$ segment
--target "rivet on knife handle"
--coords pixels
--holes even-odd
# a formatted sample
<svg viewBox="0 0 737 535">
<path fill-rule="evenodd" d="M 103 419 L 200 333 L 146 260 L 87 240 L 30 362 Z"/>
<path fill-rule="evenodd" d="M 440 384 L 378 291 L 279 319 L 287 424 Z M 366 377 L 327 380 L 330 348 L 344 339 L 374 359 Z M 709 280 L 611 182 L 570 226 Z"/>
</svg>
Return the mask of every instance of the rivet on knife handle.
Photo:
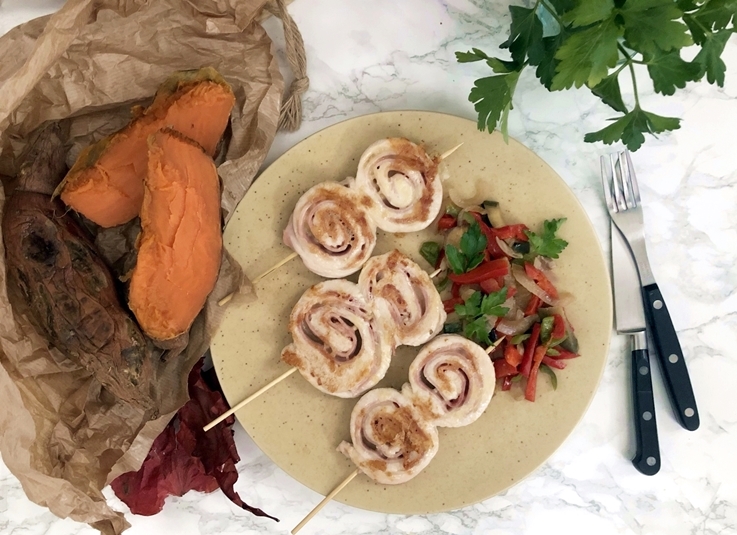
<svg viewBox="0 0 737 535">
<path fill-rule="evenodd" d="M 677 419 L 684 428 L 693 431 L 699 427 L 700 421 L 695 398 L 686 364 L 677 335 L 664 300 L 657 284 L 651 284 L 643 288 L 646 314 L 650 328 L 650 332 L 654 342 L 669 397 Z"/>
<path fill-rule="evenodd" d="M 651 378 L 651 368 L 647 349 L 632 349 L 632 376 L 634 416 L 636 436 L 636 454 L 632 462 L 638 471 L 646 475 L 655 475 L 659 470 L 661 465 Z M 633 338 L 634 346 L 638 347 L 636 341 L 637 335 Z"/>
</svg>

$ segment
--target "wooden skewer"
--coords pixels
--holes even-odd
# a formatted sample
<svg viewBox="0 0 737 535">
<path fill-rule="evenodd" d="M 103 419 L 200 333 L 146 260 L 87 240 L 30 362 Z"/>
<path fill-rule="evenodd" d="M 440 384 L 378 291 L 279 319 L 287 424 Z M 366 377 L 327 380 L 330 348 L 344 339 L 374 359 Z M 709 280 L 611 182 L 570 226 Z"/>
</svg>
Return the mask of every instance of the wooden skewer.
<svg viewBox="0 0 737 535">
<path fill-rule="evenodd" d="M 442 268 L 441 268 L 436 269 L 436 270 L 429 274 L 429 276 L 431 279 L 437 276 L 442 270 Z"/>
<path fill-rule="evenodd" d="M 348 476 L 332 491 L 296 526 L 291 530 L 291 534 L 294 535 L 299 531 L 330 501 L 346 486 L 360 473 L 360 469 L 356 469 Z"/>
<path fill-rule="evenodd" d="M 285 379 L 297 370 L 296 366 L 292 368 L 261 388 L 257 391 L 217 418 L 202 428 L 206 432 L 208 431 L 260 395 L 278 383 Z"/>
<path fill-rule="evenodd" d="M 491 354 L 504 340 L 506 338 L 503 336 L 489 346 L 486 350 L 487 354 Z"/>
<path fill-rule="evenodd" d="M 456 146 L 443 153 L 440 157 L 441 161 L 446 159 L 463 145 L 463 143 L 461 143 Z"/>
</svg>

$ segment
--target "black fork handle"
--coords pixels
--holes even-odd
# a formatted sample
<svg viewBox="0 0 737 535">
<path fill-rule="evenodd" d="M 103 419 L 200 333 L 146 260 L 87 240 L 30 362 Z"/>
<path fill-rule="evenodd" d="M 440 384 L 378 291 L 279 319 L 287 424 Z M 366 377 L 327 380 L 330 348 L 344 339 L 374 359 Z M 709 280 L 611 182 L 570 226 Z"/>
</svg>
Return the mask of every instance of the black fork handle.
<svg viewBox="0 0 737 535">
<path fill-rule="evenodd" d="M 653 340 L 669 397 L 677 419 L 685 429 L 693 431 L 699 427 L 700 421 L 696 402 L 687 367 L 676 332 L 664 300 L 657 284 L 651 284 L 643 288 L 644 303 L 651 336 Z"/>
</svg>

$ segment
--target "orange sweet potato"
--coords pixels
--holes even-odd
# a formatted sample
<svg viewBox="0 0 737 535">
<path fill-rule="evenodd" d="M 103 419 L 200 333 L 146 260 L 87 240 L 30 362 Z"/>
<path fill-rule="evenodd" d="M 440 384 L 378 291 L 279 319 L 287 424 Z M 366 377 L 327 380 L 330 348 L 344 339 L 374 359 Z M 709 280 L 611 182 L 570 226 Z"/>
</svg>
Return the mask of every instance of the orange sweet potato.
<svg viewBox="0 0 737 535">
<path fill-rule="evenodd" d="M 231 88 L 213 68 L 204 68 L 196 71 L 184 71 L 173 74 L 159 89 L 150 107 L 144 110 L 124 129 L 84 149 L 62 184 L 61 198 L 67 205 L 99 225 L 109 227 L 125 223 L 139 214 L 143 197 L 143 180 L 147 170 L 147 139 L 164 127 L 176 130 L 198 143 L 212 156 L 225 129 L 235 100 Z"/>
<path fill-rule="evenodd" d="M 217 279 L 221 257 L 222 242 L 220 208 L 220 183 L 213 161 L 198 145 L 175 131 L 167 129 L 157 133 L 149 139 L 148 160 L 148 171 L 144 181 L 144 197 L 140 215 L 142 230 L 139 239 L 137 261 L 130 278 L 129 305 L 145 333 L 156 340 L 170 340 L 187 331 L 203 306 Z"/>
</svg>

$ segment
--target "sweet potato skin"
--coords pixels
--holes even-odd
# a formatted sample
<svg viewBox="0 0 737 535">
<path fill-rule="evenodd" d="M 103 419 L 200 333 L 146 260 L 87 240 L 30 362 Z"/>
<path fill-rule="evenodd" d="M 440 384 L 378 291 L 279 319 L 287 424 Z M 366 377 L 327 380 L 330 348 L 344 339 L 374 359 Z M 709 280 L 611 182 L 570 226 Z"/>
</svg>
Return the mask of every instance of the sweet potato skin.
<svg viewBox="0 0 737 535">
<path fill-rule="evenodd" d="M 169 340 L 186 332 L 203 306 L 217 279 L 222 254 L 222 237 L 220 207 L 220 183 L 214 164 L 209 156 L 201 148 L 180 134 L 171 130 L 163 130 L 150 138 L 148 165 L 141 216 L 142 231 L 139 238 L 137 261 L 130 278 L 129 305 L 145 334 L 157 340 Z"/>
<path fill-rule="evenodd" d="M 61 198 L 66 204 L 104 228 L 120 225 L 139 215 L 143 197 L 143 182 L 147 169 L 147 142 L 149 137 L 162 128 L 173 128 L 202 146 L 210 156 L 214 155 L 218 144 L 226 128 L 235 99 L 230 87 L 213 68 L 205 68 L 195 71 L 181 71 L 173 74 L 159 89 L 151 106 L 139 112 L 132 122 L 122 130 L 84 149 L 65 179 L 62 187 Z"/>
<path fill-rule="evenodd" d="M 113 394 L 139 408 L 156 413 L 152 392 L 154 375 L 151 347 L 133 320 L 121 305 L 109 271 L 97 254 L 82 228 L 68 215 L 62 203 L 41 192 L 22 190 L 30 184 L 42 184 L 46 179 L 38 173 L 53 174 L 53 162 L 47 159 L 45 168 L 36 161 L 32 175 L 21 173 L 20 184 L 5 206 L 2 223 L 3 237 L 6 252 L 7 286 L 19 290 L 7 292 L 15 311 L 24 310 L 35 328 L 65 356 L 79 363 L 93 373 L 96 379 Z"/>
</svg>

